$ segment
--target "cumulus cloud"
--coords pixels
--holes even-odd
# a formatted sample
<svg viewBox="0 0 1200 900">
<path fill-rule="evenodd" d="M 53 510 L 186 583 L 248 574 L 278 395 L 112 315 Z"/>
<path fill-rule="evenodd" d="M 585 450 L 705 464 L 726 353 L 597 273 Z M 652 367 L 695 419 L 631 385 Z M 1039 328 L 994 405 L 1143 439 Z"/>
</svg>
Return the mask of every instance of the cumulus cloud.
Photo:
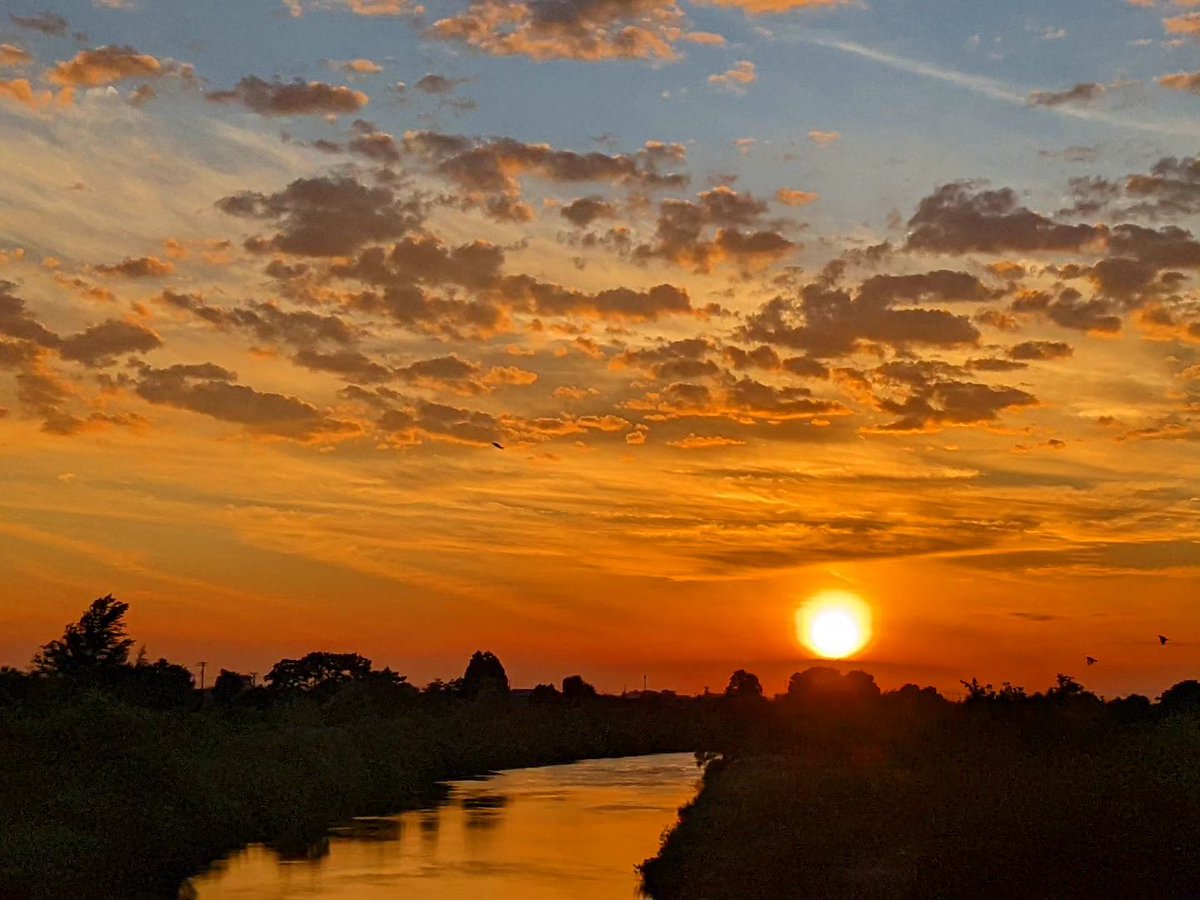
<svg viewBox="0 0 1200 900">
<path fill-rule="evenodd" d="M 912 250 L 959 254 L 972 251 L 994 252 L 1016 251 L 1025 252 L 1079 250 L 1104 235 L 1104 230 L 1090 225 L 1070 225 L 1057 222 L 1022 206 L 1015 192 L 1007 188 L 996 190 L 977 190 L 968 182 L 945 184 L 920 201 L 917 211 L 908 222 L 907 248 Z"/>
<path fill-rule="evenodd" d="M 738 335 L 743 339 L 797 349 L 819 359 L 851 354 L 862 345 L 874 343 L 899 347 L 918 346 L 955 347 L 976 345 L 981 334 L 967 317 L 936 308 L 897 308 L 900 303 L 922 299 L 972 299 L 971 294 L 961 295 L 957 291 L 980 289 L 958 278 L 947 279 L 938 273 L 932 276 L 903 276 L 893 282 L 869 282 L 856 294 L 823 277 L 802 287 L 795 297 L 776 297 L 747 318 Z"/>
<path fill-rule="evenodd" d="M 577 199 L 559 209 L 560 215 L 573 225 L 582 228 L 588 226 L 598 219 L 610 219 L 615 217 L 617 208 L 597 195 Z"/>
<path fill-rule="evenodd" d="M 52 83 L 64 86 L 95 87 L 110 84 L 121 80 L 137 78 L 143 79 L 177 75 L 190 79 L 193 75 L 191 67 L 168 60 L 164 63 L 153 56 L 141 53 L 131 46 L 105 46 L 81 51 L 70 60 L 61 62 L 46 73 L 46 79 Z"/>
<path fill-rule="evenodd" d="M 713 86 L 736 92 L 742 92 L 750 85 L 757 81 L 757 69 L 753 62 L 743 60 L 736 63 L 734 67 L 720 74 L 713 74 L 708 77 L 708 83 Z"/>
<path fill-rule="evenodd" d="M 687 34 L 684 13 L 674 0 L 529 0 L 525 2 L 502 2 L 498 0 L 473 0 L 464 12 L 436 21 L 425 33 L 433 39 L 464 44 L 481 52 L 498 56 L 524 55 L 539 61 L 558 59 L 595 62 L 617 59 L 639 59 L 673 61 L 679 57 L 674 45 Z"/>
<path fill-rule="evenodd" d="M 255 76 L 245 76 L 232 89 L 208 93 L 207 99 L 214 102 L 236 102 L 256 113 L 266 116 L 328 115 L 338 116 L 358 111 L 370 101 L 366 94 L 344 86 L 339 86 L 317 81 L 306 82 L 299 78 L 287 83 L 276 79 L 269 82 Z"/>
<path fill-rule="evenodd" d="M 101 275 L 122 277 L 134 279 L 153 278 L 160 278 L 171 274 L 174 270 L 174 266 L 171 262 L 158 259 L 157 257 L 150 257 L 127 258 L 118 263 L 112 264 L 99 264 L 91 267 L 94 272 Z"/>
<path fill-rule="evenodd" d="M 1049 341 L 1026 341 L 1013 346 L 1008 351 L 1009 357 L 1014 360 L 1031 361 L 1057 360 L 1067 358 L 1073 355 L 1073 348 L 1065 342 Z"/>
<path fill-rule="evenodd" d="M 33 61 L 33 56 L 26 50 L 12 44 L 0 43 L 0 67 L 22 67 L 28 65 Z"/>
<path fill-rule="evenodd" d="M 781 188 L 777 190 L 775 197 L 777 201 L 785 205 L 792 207 L 798 207 L 805 206 L 817 201 L 819 198 L 819 194 L 805 191 L 785 188 Z"/>
<path fill-rule="evenodd" d="M 268 392 L 260 392 L 250 387 L 236 383 L 237 377 L 233 372 L 211 363 L 191 365 L 176 364 L 166 368 L 142 367 L 135 388 L 136 393 L 148 402 L 192 411 L 219 420 L 243 425 L 252 432 L 300 440 L 329 439 L 353 436 L 359 432 L 358 426 L 334 419 L 299 398 Z"/>
<path fill-rule="evenodd" d="M 644 262 L 657 257 L 700 272 L 707 272 L 717 265 L 728 262 L 746 269 L 761 268 L 787 256 L 796 249 L 796 245 L 764 219 L 769 207 L 765 201 L 723 185 L 697 195 L 695 200 L 668 199 L 661 202 L 654 240 L 636 246 L 632 252 L 634 258 Z"/>
<path fill-rule="evenodd" d="M 885 393 L 890 386 L 899 396 L 879 396 L 877 403 L 879 410 L 898 417 L 870 430 L 882 433 L 895 432 L 899 433 L 936 431 L 946 426 L 974 425 L 996 421 L 1005 410 L 1034 405 L 1037 399 L 1028 392 L 1008 386 L 993 386 L 947 377 L 945 368 L 936 364 L 895 363 L 880 366 L 873 374 L 876 383 Z"/>
<path fill-rule="evenodd" d="M 1158 84 L 1169 89 L 1194 93 L 1200 93 L 1200 72 L 1180 72 L 1161 76 L 1155 80 Z"/>
<path fill-rule="evenodd" d="M 272 249 L 305 256 L 330 256 L 351 254 L 365 243 L 396 238 L 417 228 L 424 219 L 424 207 L 418 199 L 398 197 L 389 187 L 367 187 L 351 177 L 329 176 L 296 180 L 277 193 L 243 192 L 223 198 L 216 205 L 229 215 L 275 222 L 281 229 L 270 238 L 252 239 L 250 249 Z"/>
<path fill-rule="evenodd" d="M 162 346 L 162 340 L 157 334 L 139 323 L 119 320 L 108 320 L 62 340 L 58 351 L 63 358 L 80 362 L 87 366 L 96 367 L 110 365 L 121 355 L 147 352 Z"/>
<path fill-rule="evenodd" d="M 855 5 L 859 0 L 703 0 L 709 5 L 740 9 L 751 15 L 783 14 L 801 9 L 831 8 Z"/>
<path fill-rule="evenodd" d="M 453 183 L 461 192 L 454 201 L 465 208 L 479 208 L 499 220 L 528 221 L 533 213 L 522 201 L 521 179 L 531 177 L 558 184 L 595 182 L 650 190 L 658 188 L 679 188 L 687 183 L 687 175 L 663 170 L 681 164 L 687 155 L 682 145 L 648 142 L 641 151 L 631 154 L 608 154 L 596 151 L 583 153 L 555 148 L 547 144 L 531 144 L 508 138 L 479 139 L 426 131 L 405 133 L 403 141 L 404 152 L 414 160 L 424 162 L 438 175 Z"/>
</svg>

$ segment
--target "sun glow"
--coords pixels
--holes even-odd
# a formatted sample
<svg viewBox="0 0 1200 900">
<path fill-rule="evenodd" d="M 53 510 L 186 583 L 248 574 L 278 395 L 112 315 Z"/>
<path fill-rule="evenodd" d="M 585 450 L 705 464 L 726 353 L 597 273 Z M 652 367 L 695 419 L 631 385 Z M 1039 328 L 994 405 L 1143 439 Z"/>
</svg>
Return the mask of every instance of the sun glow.
<svg viewBox="0 0 1200 900">
<path fill-rule="evenodd" d="M 832 659 L 846 658 L 858 652 L 869 642 L 871 635 L 871 611 L 865 602 L 855 594 L 842 591 L 825 591 L 809 599 L 795 614 L 796 633 L 799 641 L 821 657 Z"/>
</svg>

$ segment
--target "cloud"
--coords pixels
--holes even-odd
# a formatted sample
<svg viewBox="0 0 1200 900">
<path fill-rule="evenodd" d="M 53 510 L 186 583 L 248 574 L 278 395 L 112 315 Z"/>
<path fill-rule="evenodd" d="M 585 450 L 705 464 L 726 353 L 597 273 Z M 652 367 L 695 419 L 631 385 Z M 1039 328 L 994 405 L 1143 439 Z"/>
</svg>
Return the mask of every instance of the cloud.
<svg viewBox="0 0 1200 900">
<path fill-rule="evenodd" d="M 917 211 L 908 222 L 907 249 L 912 250 L 957 254 L 975 251 L 998 253 L 1009 251 L 1025 252 L 1079 250 L 1104 235 L 1104 230 L 1090 225 L 1069 225 L 1056 222 L 1020 205 L 1016 193 L 1008 188 L 997 190 L 976 190 L 970 183 L 957 182 L 941 186 L 920 202 Z"/>
<path fill-rule="evenodd" d="M 865 344 L 877 343 L 897 347 L 920 346 L 956 347 L 976 345 L 981 334 L 967 317 L 938 309 L 914 308 L 895 308 L 897 304 L 925 297 L 967 299 L 957 295 L 959 278 L 947 279 L 937 272 L 932 276 L 884 276 L 895 283 L 868 280 L 866 294 L 860 289 L 856 295 L 825 276 L 803 286 L 794 297 L 778 297 L 769 301 L 748 317 L 737 333 L 741 339 L 798 349 L 820 359 L 850 354 Z"/>
<path fill-rule="evenodd" d="M 90 267 L 98 274 L 108 276 L 116 276 L 134 279 L 153 278 L 160 278 L 171 274 L 174 270 L 174 265 L 168 261 L 161 260 L 156 257 L 149 257 L 127 258 L 117 264 L 101 264 Z"/>
<path fill-rule="evenodd" d="M 398 197 L 389 187 L 366 187 L 350 176 L 329 176 L 296 180 L 280 191 L 269 195 L 257 192 L 243 192 L 223 198 L 216 205 L 229 215 L 275 222 L 281 229 L 270 238 L 251 240 L 251 249 L 273 249 L 305 256 L 347 256 L 366 243 L 399 237 L 417 228 L 424 219 L 424 207 L 418 199 Z"/>
<path fill-rule="evenodd" d="M 346 72 L 350 74 L 367 75 L 379 74 L 383 71 L 382 67 L 377 63 L 372 60 L 364 58 L 358 58 L 349 60 L 337 62 L 331 62 L 331 65 L 338 70 Z"/>
<path fill-rule="evenodd" d="M 811 130 L 808 135 L 811 141 L 822 146 L 829 146 L 841 140 L 841 133 L 834 131 L 829 131 Z"/>
<path fill-rule="evenodd" d="M 616 207 L 597 196 L 591 196 L 577 199 L 563 206 L 559 211 L 561 216 L 573 225 L 580 228 L 586 227 L 599 219 L 610 219 L 616 216 Z"/>
<path fill-rule="evenodd" d="M 1165 30 L 1168 34 L 1195 36 L 1200 36 L 1200 13 L 1187 13 L 1179 16 L 1164 18 L 1163 23 Z"/>
<path fill-rule="evenodd" d="M 821 195 L 815 193 L 785 188 L 781 188 L 777 190 L 775 197 L 777 201 L 785 205 L 792 207 L 798 207 L 805 206 L 817 201 Z"/>
<path fill-rule="evenodd" d="M 208 93 L 207 99 L 214 102 L 237 102 L 254 112 L 266 116 L 325 115 L 338 116 L 358 111 L 370 101 L 367 95 L 347 87 L 332 85 L 317 81 L 306 82 L 297 78 L 290 82 L 276 81 L 268 82 L 255 76 L 245 76 L 233 89 Z"/>
<path fill-rule="evenodd" d="M 0 67 L 22 67 L 29 64 L 33 61 L 33 56 L 26 50 L 20 47 L 10 44 L 4 43 L 0 43 Z"/>
<path fill-rule="evenodd" d="M 147 352 L 162 346 L 162 340 L 157 334 L 139 323 L 116 320 L 108 320 L 62 340 L 58 351 L 63 358 L 80 362 L 89 367 L 100 367 L 110 365 L 121 355 Z"/>
<path fill-rule="evenodd" d="M 1008 386 L 993 386 L 946 377 L 939 366 L 901 363 L 889 363 L 878 368 L 874 374 L 877 381 L 898 387 L 901 396 L 897 398 L 882 396 L 877 400 L 879 410 L 899 417 L 891 421 L 867 430 L 879 433 L 935 432 L 946 426 L 962 426 L 982 424 L 997 420 L 1002 412 L 1014 408 L 1030 406 L 1036 403 L 1036 398 L 1028 392 Z"/>
<path fill-rule="evenodd" d="M 237 423 L 256 433 L 300 440 L 333 439 L 354 436 L 360 431 L 356 425 L 330 418 L 315 407 L 297 398 L 275 393 L 261 392 L 237 383 L 235 374 L 215 364 L 206 363 L 195 365 L 176 365 L 159 369 L 146 366 L 141 369 L 135 388 L 137 394 L 150 403 L 171 406 L 199 413 L 221 421 Z"/>
<path fill-rule="evenodd" d="M 58 336 L 39 322 L 26 307 L 25 301 L 13 293 L 17 286 L 11 282 L 0 280 L 0 335 L 27 341 L 42 347 L 56 347 L 59 342 Z"/>
<path fill-rule="evenodd" d="M 1180 72 L 1161 76 L 1155 80 L 1159 85 L 1169 89 L 1194 93 L 1200 93 L 1200 72 Z"/>
<path fill-rule="evenodd" d="M 833 8 L 858 5 L 858 0 L 701 0 L 707 5 L 739 9 L 751 15 L 783 14 L 800 9 Z"/>
<path fill-rule="evenodd" d="M 9 17 L 11 21 L 19 27 L 29 30 L 34 30 L 53 37 L 61 37 L 65 35 L 69 24 L 67 20 L 60 15 L 49 11 L 29 16 L 21 16 L 10 13 Z"/>
<path fill-rule="evenodd" d="M 740 93 L 744 91 L 749 85 L 755 83 L 758 77 L 756 67 L 753 62 L 743 60 L 736 63 L 734 67 L 721 74 L 713 74 L 708 77 L 708 83 L 713 86 Z"/>
<path fill-rule="evenodd" d="M 97 87 L 132 78 L 156 78 L 168 75 L 180 75 L 189 79 L 193 77 L 191 67 L 170 61 L 164 63 L 151 55 L 140 53 L 130 45 L 118 46 L 105 46 L 81 51 L 69 61 L 60 62 L 46 73 L 46 79 L 52 83 L 64 86 Z"/>
<path fill-rule="evenodd" d="M 1104 95 L 1106 90 L 1103 85 L 1096 83 L 1079 83 L 1065 91 L 1057 92 L 1035 91 L 1030 93 L 1028 100 L 1030 105 L 1051 107 L 1071 103 L 1088 103 Z"/>
<path fill-rule="evenodd" d="M 529 0 L 525 2 L 502 2 L 498 0 L 472 0 L 467 9 L 457 15 L 437 20 L 426 32 L 426 36 L 438 40 L 464 44 L 484 53 L 497 56 L 523 55 L 539 61 L 565 59 L 587 62 L 597 62 L 618 59 L 675 60 L 679 57 L 674 46 L 686 34 L 684 13 L 674 0 Z"/>
<path fill-rule="evenodd" d="M 555 148 L 547 144 L 531 144 L 508 138 L 481 139 L 424 131 L 405 133 L 403 140 L 404 151 L 410 158 L 427 163 L 434 173 L 456 185 L 462 193 L 453 201 L 464 208 L 479 208 L 498 220 L 526 221 L 532 218 L 533 212 L 522 202 L 521 179 L 531 177 L 558 184 L 596 182 L 649 190 L 660 188 L 679 188 L 687 183 L 687 175 L 663 171 L 664 167 L 678 165 L 687 157 L 682 145 L 648 141 L 640 152 L 629 154 L 583 153 Z"/>
<path fill-rule="evenodd" d="M 35 91 L 28 79 L 15 79 L 7 81 L 0 80 L 0 98 L 7 98 L 32 109 L 42 109 L 50 105 L 54 98 L 49 90 Z"/>
<path fill-rule="evenodd" d="M 1049 341 L 1026 341 L 1011 347 L 1008 352 L 1009 357 L 1014 360 L 1025 360 L 1036 361 L 1055 360 L 1067 358 L 1073 355 L 1073 349 L 1070 345 L 1063 342 Z"/>
<path fill-rule="evenodd" d="M 427 94 L 436 95 L 446 95 L 454 92 L 457 87 L 470 81 L 465 78 L 453 79 L 434 73 L 430 73 L 425 75 L 415 83 L 414 88 Z"/>
<path fill-rule="evenodd" d="M 643 261 L 658 257 L 702 273 L 707 272 L 717 265 L 727 262 L 749 269 L 762 268 L 792 253 L 797 246 L 777 230 L 763 226 L 768 207 L 766 201 L 723 185 L 697 195 L 695 200 L 666 199 L 661 202 L 654 241 L 637 245 L 632 252 L 634 258 Z"/>
<path fill-rule="evenodd" d="M 716 435 L 697 435 L 690 432 L 686 437 L 673 441 L 668 441 L 667 445 L 681 450 L 715 449 L 733 446 L 743 446 L 746 442 L 742 440 Z"/>
</svg>

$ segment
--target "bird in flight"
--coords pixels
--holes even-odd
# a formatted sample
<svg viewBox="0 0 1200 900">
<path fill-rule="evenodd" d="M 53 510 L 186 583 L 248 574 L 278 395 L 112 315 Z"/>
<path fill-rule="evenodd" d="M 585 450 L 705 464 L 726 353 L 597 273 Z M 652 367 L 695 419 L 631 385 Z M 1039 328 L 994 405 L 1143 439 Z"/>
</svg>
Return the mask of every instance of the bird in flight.
<svg viewBox="0 0 1200 900">
<path fill-rule="evenodd" d="M 500 443 L 496 442 L 492 442 L 492 446 L 498 449 L 503 450 L 504 448 Z"/>
<path fill-rule="evenodd" d="M 1157 635 L 1160 645 L 1164 646 L 1169 642 L 1169 638 L 1161 634 Z"/>
<path fill-rule="evenodd" d="M 1088 666 L 1094 665 L 1099 661 L 1094 657 L 1090 656 L 1086 656 L 1085 659 Z"/>
</svg>

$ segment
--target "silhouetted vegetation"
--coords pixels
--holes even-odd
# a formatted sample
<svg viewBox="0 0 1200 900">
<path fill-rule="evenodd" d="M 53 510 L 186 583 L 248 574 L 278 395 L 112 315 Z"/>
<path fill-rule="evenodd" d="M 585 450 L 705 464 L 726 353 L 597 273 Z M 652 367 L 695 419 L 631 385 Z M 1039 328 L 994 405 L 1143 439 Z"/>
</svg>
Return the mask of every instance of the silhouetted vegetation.
<svg viewBox="0 0 1200 900">
<path fill-rule="evenodd" d="M 285 857 L 317 854 L 330 826 L 358 815 L 387 814 L 440 798 L 439 781 L 500 769 L 601 757 L 697 749 L 705 744 L 706 714 L 684 701 L 651 703 L 600 696 L 582 678 L 568 679 L 569 699 L 555 689 L 513 693 L 500 658 L 485 650 L 472 655 L 461 678 L 433 682 L 423 691 L 359 654 L 318 652 L 279 661 L 257 686 L 250 676 L 222 669 L 203 697 L 183 666 L 129 657 L 135 642 L 125 634 L 126 605 L 109 596 L 98 600 L 56 640 L 41 648 L 30 671 L 0 670 L 0 898 L 174 898 L 181 880 L 248 842 L 266 842 Z"/>
<path fill-rule="evenodd" d="M 910 685 L 883 693 L 867 673 L 815 667 L 791 676 L 786 694 L 760 706 L 755 729 L 717 732 L 721 755 L 705 755 L 704 786 L 656 855 L 641 866 L 645 888 L 657 900 L 704 897 L 713 900 L 812 898 L 1131 898 L 1200 896 L 1200 738 L 1200 683 L 1186 680 L 1165 692 L 1156 705 L 1138 695 L 1105 702 L 1067 674 L 1043 693 L 1029 694 L 1019 686 L 964 682 L 964 702 L 951 704 L 931 689 Z M 731 681 L 729 695 L 741 694 L 751 678 L 739 670 Z"/>
</svg>

